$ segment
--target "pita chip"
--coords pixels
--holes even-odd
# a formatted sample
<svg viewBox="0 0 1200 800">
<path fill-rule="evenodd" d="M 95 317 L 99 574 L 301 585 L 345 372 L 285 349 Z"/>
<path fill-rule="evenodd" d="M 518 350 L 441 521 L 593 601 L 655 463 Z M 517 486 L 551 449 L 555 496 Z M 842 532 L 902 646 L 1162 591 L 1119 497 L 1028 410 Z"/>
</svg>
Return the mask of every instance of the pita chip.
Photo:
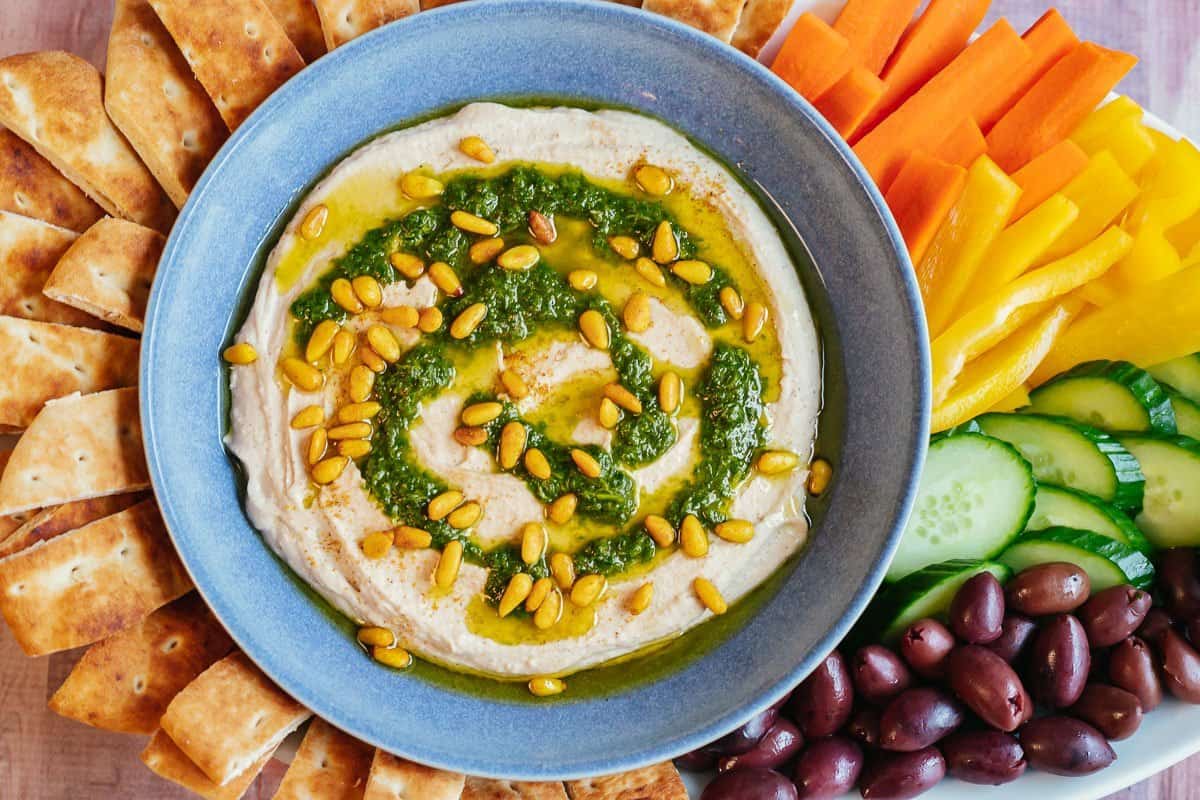
<svg viewBox="0 0 1200 800">
<path fill-rule="evenodd" d="M 99 322 L 89 315 L 51 300 L 42 294 L 43 288 L 56 263 L 78 236 L 75 232 L 39 220 L 0 210 L 0 315 L 73 325 L 98 326 Z"/>
<path fill-rule="evenodd" d="M 421 11 L 419 0 L 313 0 L 319 14 L 327 48 L 331 50 L 359 36 L 388 23 Z"/>
<path fill-rule="evenodd" d="M 32 147 L 9 130 L 0 128 L 0 209 L 40 220 L 75 231 L 82 231 L 104 215 L 103 210 L 80 189 L 68 180 Z"/>
<path fill-rule="evenodd" d="M 137 385 L 139 342 L 135 339 L 85 328 L 0 316 L 0 352 L 4 357 L 4 369 L 0 371 L 0 424 L 12 428 L 26 428 L 47 401 L 78 392 L 88 393 Z"/>
<path fill-rule="evenodd" d="M 643 0 L 642 9 L 670 17 L 707 33 L 727 43 L 731 40 L 746 0 Z"/>
<path fill-rule="evenodd" d="M 203 88 L 193 76 L 189 66 L 146 0 L 117 0 L 108 46 L 104 103 L 108 114 L 161 185 L 175 206 L 181 207 L 203 171 L 228 135 L 225 125 Z"/>
<path fill-rule="evenodd" d="M 146 500 L 128 509 L 30 547 L 0 561 L 0 610 L 19 644 L 28 655 L 36 656 L 90 644 L 139 622 L 155 610 L 193 588 L 173 548 L 153 500 Z"/>
<path fill-rule="evenodd" d="M 275 795 L 273 800 L 362 800 L 373 757 L 374 748 L 342 732 L 320 718 L 314 717 Z"/>
<path fill-rule="evenodd" d="M 420 0 L 420 10 L 429 10 L 443 6 L 463 2 L 463 0 Z M 640 5 L 641 0 L 636 0 L 637 4 Z"/>
<path fill-rule="evenodd" d="M 43 288 L 43 294 L 57 302 L 73 307 L 104 321 L 139 333 L 143 331 L 145 310 L 154 275 L 165 244 L 165 238 L 158 232 L 129 221 L 109 217 L 98 222 L 82 234 L 67 250 L 49 275 Z"/>
<path fill-rule="evenodd" d="M 218 785 L 206 776 L 163 731 L 158 730 L 140 756 L 144 764 L 159 776 L 186 789 L 207 800 L 239 800 L 269 761 L 274 752 L 266 754 L 240 775 L 225 785 Z"/>
<path fill-rule="evenodd" d="M 687 791 L 677 770 L 670 762 L 660 764 L 615 775 L 566 782 L 566 788 L 571 800 L 687 800 Z"/>
<path fill-rule="evenodd" d="M 49 701 L 49 707 L 58 714 L 98 728 L 124 733 L 153 734 L 168 704 L 188 683 L 232 649 L 233 642 L 194 591 L 156 611 L 140 623 L 91 646 Z"/>
<path fill-rule="evenodd" d="M 751 57 L 756 58 L 780 26 L 793 6 L 794 0 L 747 0 L 732 38 L 732 45 Z"/>
<path fill-rule="evenodd" d="M 8 516 L 0 516 L 0 547 L 29 521 L 34 515 L 32 511 Z M 2 475 L 12 453 L 11 447 L 0 447 L 0 475 Z"/>
<path fill-rule="evenodd" d="M 326 52 L 322 28 L 312 0 L 263 0 L 271 13 L 282 26 L 305 62 L 311 63 Z"/>
<path fill-rule="evenodd" d="M 560 782 L 526 782 L 467 777 L 462 795 L 462 800 L 568 800 L 564 785 Z"/>
<path fill-rule="evenodd" d="M 380 750 L 376 750 L 363 800 L 459 800 L 464 790 L 465 775 L 435 769 L 402 759 Z"/>
<path fill-rule="evenodd" d="M 241 652 L 236 652 L 213 664 L 174 697 L 161 718 L 161 727 L 179 747 L 213 782 L 223 786 L 233 780 L 265 755 L 273 752 L 280 742 L 312 714 L 277 687 Z M 214 715 L 213 709 L 222 709 L 222 714 Z"/>
<path fill-rule="evenodd" d="M 78 501 L 42 510 L 31 515 L 29 519 L 4 538 L 0 538 L 0 559 L 25 549 L 38 542 L 46 541 L 100 519 L 124 510 L 146 498 L 140 492 Z"/>
<path fill-rule="evenodd" d="M 50 51 L 9 56 L 0 60 L 0 122 L 27 142 L 111 214 L 163 230 L 169 227 L 176 213 L 160 186 L 107 116 L 103 104 L 101 75 L 91 64 L 68 52 Z"/>
<path fill-rule="evenodd" d="M 233 131 L 276 89 L 304 67 L 304 61 L 280 24 L 261 0 L 148 0 L 190 65 L 193 73 L 212 99 L 228 128 Z"/>
<path fill-rule="evenodd" d="M 142 445 L 137 390 L 131 387 L 86 395 L 73 395 L 47 402 L 17 443 L 0 481 L 0 516 L 85 499 L 142 490 L 150 486 Z"/>
</svg>

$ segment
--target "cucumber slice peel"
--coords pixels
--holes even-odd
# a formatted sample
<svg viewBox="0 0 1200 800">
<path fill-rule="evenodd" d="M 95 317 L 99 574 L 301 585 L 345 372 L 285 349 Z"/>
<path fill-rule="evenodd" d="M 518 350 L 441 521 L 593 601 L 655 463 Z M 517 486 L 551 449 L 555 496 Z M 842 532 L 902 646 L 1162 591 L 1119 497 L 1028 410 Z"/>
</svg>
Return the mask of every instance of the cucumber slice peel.
<svg viewBox="0 0 1200 800">
<path fill-rule="evenodd" d="M 1176 419 L 1177 429 L 1178 434 L 1195 439 L 1200 439 L 1200 404 L 1189 399 L 1169 385 L 1164 385 L 1173 407 Z"/>
<path fill-rule="evenodd" d="M 1122 442 L 1140 461 L 1147 476 L 1145 502 L 1141 512 L 1134 521 L 1153 544 L 1159 547 L 1194 546 L 1200 545 L 1200 441 L 1188 437 L 1145 434 L 1128 434 L 1121 437 Z"/>
<path fill-rule="evenodd" d="M 1175 414 L 1170 399 L 1162 387 L 1148 372 L 1124 361 L 1094 361 L 1081 364 L 1054 378 L 1031 393 L 1030 411 L 1065 417 L 1106 430 L 1176 432 Z"/>
<path fill-rule="evenodd" d="M 995 561 L 952 560 L 928 566 L 880 590 L 864 618 L 864 628 L 887 642 L 896 640 L 910 624 L 926 617 L 944 618 L 957 591 L 968 579 L 982 572 L 990 572 L 1004 583 L 1011 573 L 1006 566 Z"/>
<path fill-rule="evenodd" d="M 1111 587 L 1128 583 L 1138 588 L 1149 588 L 1154 579 L 1154 566 L 1145 554 L 1115 540 L 1087 531 L 1063 527 L 1023 533 L 998 559 L 1015 573 L 1036 565 L 1055 562 L 1067 562 L 1075 564 L 1089 573 L 1092 593 Z"/>
<path fill-rule="evenodd" d="M 1038 485 L 1034 510 L 1027 525 L 1027 531 L 1035 531 L 1055 527 L 1068 527 L 1092 532 L 1118 541 L 1146 554 L 1152 553 L 1153 547 L 1133 521 L 1118 509 L 1093 496 L 1077 490 L 1045 484 Z"/>
</svg>

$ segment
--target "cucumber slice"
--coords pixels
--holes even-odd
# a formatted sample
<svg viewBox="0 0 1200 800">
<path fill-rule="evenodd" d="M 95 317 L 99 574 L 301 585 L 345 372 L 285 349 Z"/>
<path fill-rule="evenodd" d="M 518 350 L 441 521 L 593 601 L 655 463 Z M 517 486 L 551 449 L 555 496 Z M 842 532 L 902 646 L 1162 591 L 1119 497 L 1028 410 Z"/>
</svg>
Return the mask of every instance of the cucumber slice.
<svg viewBox="0 0 1200 800">
<path fill-rule="evenodd" d="M 1200 545 L 1200 441 L 1182 436 L 1158 436 L 1147 434 L 1121 435 L 1121 441 L 1138 459 L 1146 476 L 1146 490 L 1143 510 L 1135 517 L 1135 522 L 1153 544 L 1159 547 L 1192 546 Z"/>
<path fill-rule="evenodd" d="M 1128 583 L 1138 588 L 1147 588 L 1153 583 L 1154 567 L 1145 554 L 1117 541 L 1086 531 L 1064 527 L 1054 527 L 1049 529 L 1024 533 L 997 559 L 1016 573 L 1036 565 L 1054 562 L 1069 562 L 1077 565 L 1089 574 L 1092 592 Z"/>
<path fill-rule="evenodd" d="M 1147 554 L 1152 551 L 1152 547 L 1140 530 L 1123 512 L 1095 497 L 1073 489 L 1043 484 L 1038 486 L 1034 511 L 1026 527 L 1029 532 L 1054 527 L 1068 527 L 1092 532 L 1120 542 Z"/>
<path fill-rule="evenodd" d="M 1179 358 L 1153 366 L 1147 367 L 1147 371 L 1156 379 L 1173 387 L 1186 397 L 1196 403 L 1200 403 L 1200 352 Z"/>
<path fill-rule="evenodd" d="M 990 572 L 1003 582 L 1009 578 L 1009 569 L 1001 563 L 969 560 L 952 560 L 928 566 L 881 590 L 876 596 L 863 620 L 874 641 L 881 637 L 885 641 L 896 640 L 911 623 L 926 617 L 944 618 L 957 591 L 971 577 L 985 571 Z"/>
<path fill-rule="evenodd" d="M 1178 434 L 1195 439 L 1200 439 L 1200 404 L 1189 399 L 1169 385 L 1164 385 L 1173 407 L 1175 414 Z"/>
<path fill-rule="evenodd" d="M 1176 422 L 1172 404 L 1165 391 L 1149 373 L 1127 362 L 1091 361 L 1080 365 L 1056 377 L 1030 394 L 1030 412 L 1068 417 L 1082 423 L 1109 430 L 1176 433 Z"/>
<path fill-rule="evenodd" d="M 1144 479 L 1136 460 L 1116 439 L 1104 432 L 1069 419 L 1035 414 L 986 414 L 969 423 L 986 434 L 1007 441 L 1015 446 L 1033 466 L 1034 474 L 1038 481 L 1073 488 L 1095 496 L 1125 511 L 1135 512 L 1141 508 Z"/>
<path fill-rule="evenodd" d="M 976 433 L 962 433 L 954 436 L 937 438 L 930 446 L 914 506 L 887 576 L 890 581 L 898 580 L 928 565 L 952 559 L 985 559 L 1003 550 L 1025 527 L 1033 507 L 1036 488 L 1031 467 L 1015 448 L 1003 441 Z"/>
</svg>

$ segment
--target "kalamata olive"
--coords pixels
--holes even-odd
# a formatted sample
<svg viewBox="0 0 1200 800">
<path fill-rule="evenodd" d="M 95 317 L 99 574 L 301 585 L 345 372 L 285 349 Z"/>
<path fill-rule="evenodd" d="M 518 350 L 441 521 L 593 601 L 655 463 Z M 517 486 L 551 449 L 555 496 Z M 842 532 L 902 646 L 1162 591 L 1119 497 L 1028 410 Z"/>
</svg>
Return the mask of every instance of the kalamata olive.
<svg viewBox="0 0 1200 800">
<path fill-rule="evenodd" d="M 1031 648 L 1027 675 L 1030 682 L 1030 689 L 1035 699 L 1052 708 L 1062 708 L 1073 704 L 1078 700 L 1086 685 L 1090 668 L 1090 652 L 1087 638 L 1082 625 L 1073 615 L 1061 614 L 1046 622 L 1038 633 Z"/>
<path fill-rule="evenodd" d="M 1128 691 L 1107 684 L 1089 683 L 1078 701 L 1067 711 L 1073 716 L 1095 727 L 1109 740 L 1120 740 L 1130 737 L 1139 728 L 1143 714 L 1142 707 L 1137 697 Z"/>
<path fill-rule="evenodd" d="M 1161 671 L 1163 684 L 1175 697 L 1190 703 L 1200 703 L 1200 655 L 1175 629 L 1167 629 L 1159 642 L 1161 657 Z"/>
<path fill-rule="evenodd" d="M 1012 731 L 1030 718 L 1033 710 L 1033 702 L 1019 678 L 1010 665 L 992 651 L 977 645 L 965 645 L 954 650 L 950 656 L 948 666 L 950 685 L 955 695 L 987 724 L 1002 731 Z"/>
<path fill-rule="evenodd" d="M 1190 618 L 1184 625 L 1185 633 L 1190 642 L 1195 646 L 1200 646 L 1200 616 Z"/>
<path fill-rule="evenodd" d="M 880 711 L 874 708 L 864 706 L 854 712 L 846 726 L 846 734 L 865 748 L 874 748 L 878 746 L 880 733 Z"/>
<path fill-rule="evenodd" d="M 719 760 L 717 764 L 718 770 L 723 772 L 736 768 L 754 767 L 775 768 L 781 766 L 792 759 L 803 746 L 803 738 L 797 726 L 786 718 L 779 718 L 757 743 L 749 750 L 738 755 L 728 756 Z"/>
<path fill-rule="evenodd" d="M 1090 589 L 1090 581 L 1087 573 L 1076 565 L 1065 562 L 1054 562 L 1037 565 L 1023 570 L 1010 580 L 1005 590 L 1005 598 L 1009 607 L 1032 617 L 1045 616 L 1070 612 L 1081 605 L 1087 600 Z"/>
<path fill-rule="evenodd" d="M 771 769 L 748 767 L 721 773 L 707 785 L 701 794 L 701 800 L 797 800 L 797 791 L 795 785 L 783 775 Z"/>
<path fill-rule="evenodd" d="M 775 704 L 756 715 L 744 724 L 730 733 L 713 742 L 709 746 L 721 757 L 736 755 L 749 751 L 758 743 L 779 717 L 780 704 Z"/>
<path fill-rule="evenodd" d="M 1157 672 L 1153 653 L 1145 641 L 1138 637 L 1132 636 L 1115 645 L 1110 651 L 1108 673 L 1109 679 L 1112 684 L 1131 693 L 1138 698 L 1144 712 L 1149 712 L 1161 703 L 1163 693 L 1162 684 Z"/>
<path fill-rule="evenodd" d="M 1000 656 L 1003 660 L 1010 664 L 1017 663 L 1031 642 L 1036 631 L 1036 626 L 1034 622 L 1023 615 L 1009 611 L 1003 619 L 1001 636 L 983 646 Z"/>
<path fill-rule="evenodd" d="M 1148 593 L 1127 585 L 1111 587 L 1096 593 L 1089 598 L 1077 615 L 1083 625 L 1090 645 L 1094 648 L 1109 647 L 1131 635 L 1142 623 L 1151 607 L 1152 599 Z"/>
<path fill-rule="evenodd" d="M 949 774 L 969 783 L 988 785 L 999 785 L 1013 781 L 1024 773 L 1027 765 L 1021 745 L 1012 735 L 998 731 L 988 730 L 954 732 L 939 745 L 946 760 Z"/>
<path fill-rule="evenodd" d="M 859 697 L 872 704 L 882 705 L 912 685 L 912 674 L 902 660 L 891 650 L 881 645 L 873 644 L 862 648 L 855 654 L 852 663 L 852 672 L 854 687 Z"/>
<path fill-rule="evenodd" d="M 918 751 L 907 753 L 883 753 L 871 759 L 864 771 L 860 785 L 861 796 L 867 800 L 882 798 L 889 800 L 904 800 L 924 793 L 942 780 L 946 772 L 946 761 L 936 747 L 928 747 Z"/>
<path fill-rule="evenodd" d="M 1158 584 L 1162 589 L 1167 610 L 1176 617 L 1189 618 L 1200 614 L 1200 575 L 1198 575 L 1195 550 L 1188 548 L 1169 548 L 1158 553 L 1156 574 Z"/>
<path fill-rule="evenodd" d="M 843 736 L 832 736 L 812 742 L 799 756 L 794 769 L 794 779 L 798 792 L 798 797 L 807 800 L 839 797 L 852 789 L 858 781 L 863 767 L 863 752 L 858 744 Z"/>
<path fill-rule="evenodd" d="M 954 597 L 949 612 L 950 625 L 956 637 L 970 644 L 981 644 L 993 641 L 1001 635 L 1005 606 L 1004 590 L 996 577 L 989 572 L 984 572 L 974 576 L 965 582 Z"/>
<path fill-rule="evenodd" d="M 1091 774 L 1110 765 L 1116 758 L 1116 754 L 1100 732 L 1085 722 L 1067 716 L 1050 716 L 1032 720 L 1021 730 L 1021 741 L 1028 763 L 1036 769 L 1064 776 L 1079 776 Z"/>
<path fill-rule="evenodd" d="M 948 628 L 939 621 L 927 618 L 918 621 L 909 626 L 901 637 L 899 648 L 904 660 L 920 675 L 928 679 L 936 679 L 942 677 L 945 672 L 946 659 L 956 644 L 954 636 Z"/>
<path fill-rule="evenodd" d="M 833 734 L 845 724 L 853 708 L 853 692 L 852 683 L 842 655 L 835 650 L 803 681 L 793 694 L 787 710 L 806 738 L 813 739 Z"/>
<path fill-rule="evenodd" d="M 960 705 L 944 691 L 930 687 L 907 689 L 890 702 L 881 716 L 879 744 L 883 749 L 904 752 L 913 752 L 934 744 L 962 724 L 964 716 Z"/>
<path fill-rule="evenodd" d="M 713 769 L 717 762 L 719 755 L 715 748 L 710 744 L 696 749 L 675 759 L 675 765 L 682 770 L 692 772 L 700 772 Z"/>
<path fill-rule="evenodd" d="M 1174 620 L 1164 609 L 1157 607 L 1152 607 L 1147 613 L 1142 623 L 1134 633 L 1147 643 L 1156 646 L 1165 631 L 1173 626 Z"/>
</svg>

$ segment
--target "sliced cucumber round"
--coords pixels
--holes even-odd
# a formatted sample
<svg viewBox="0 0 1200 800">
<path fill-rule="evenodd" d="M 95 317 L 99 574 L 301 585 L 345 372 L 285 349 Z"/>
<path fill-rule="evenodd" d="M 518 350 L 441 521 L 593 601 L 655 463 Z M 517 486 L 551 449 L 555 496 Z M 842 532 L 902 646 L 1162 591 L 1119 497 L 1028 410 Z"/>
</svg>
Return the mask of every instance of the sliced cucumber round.
<svg viewBox="0 0 1200 800">
<path fill-rule="evenodd" d="M 975 432 L 937 438 L 930 446 L 912 512 L 887 575 L 888 580 L 896 581 L 929 565 L 953 559 L 985 559 L 1002 551 L 1025 527 L 1033 508 L 1036 486 L 1030 465 L 1012 445 Z"/>
<path fill-rule="evenodd" d="M 1135 522 L 1153 544 L 1159 547 L 1194 546 L 1200 545 L 1200 441 L 1183 436 L 1159 436 L 1147 434 L 1121 435 L 1121 441 L 1138 459 L 1146 476 L 1146 488 L 1144 504 L 1140 514 L 1135 517 Z"/>
<path fill-rule="evenodd" d="M 1057 527 L 1023 533 L 998 559 L 1016 573 L 1033 566 L 1055 562 L 1068 562 L 1079 566 L 1089 575 L 1092 592 L 1128 583 L 1138 588 L 1147 588 L 1153 583 L 1154 567 L 1145 554 L 1115 540 L 1087 531 L 1064 527 Z"/>
<path fill-rule="evenodd" d="M 1030 532 L 1055 527 L 1066 527 L 1089 531 L 1120 542 L 1144 553 L 1149 553 L 1154 549 L 1138 527 L 1120 510 L 1091 495 L 1072 489 L 1042 483 L 1037 490 L 1034 511 L 1026 527 Z"/>
<path fill-rule="evenodd" d="M 990 572 L 1003 582 L 1009 578 L 1009 569 L 1001 563 L 969 560 L 952 560 L 928 566 L 881 590 L 876 596 L 863 620 L 871 637 L 880 637 L 885 641 L 896 640 L 912 622 L 928 617 L 944 618 L 956 593 L 968 579 L 982 572 Z"/>
<path fill-rule="evenodd" d="M 1108 430 L 1176 433 L 1175 414 L 1170 400 L 1160 384 L 1147 372 L 1125 361 L 1093 361 L 1081 364 L 1046 383 L 1031 393 L 1029 410 L 1033 412 L 1068 417 L 1082 423 Z"/>
<path fill-rule="evenodd" d="M 1173 407 L 1176 419 L 1177 429 L 1178 434 L 1195 439 L 1200 439 L 1200 404 L 1189 399 L 1169 385 L 1164 385 Z"/>
<path fill-rule="evenodd" d="M 1100 430 L 1066 418 L 1035 414 L 1012 414 L 988 413 L 969 424 L 988 435 L 1010 442 L 1031 464 L 1038 482 L 1073 488 L 1095 496 L 1125 511 L 1136 512 L 1142 505 L 1144 478 L 1136 460 L 1114 437 Z"/>
<path fill-rule="evenodd" d="M 1152 366 L 1147 367 L 1147 371 L 1156 379 L 1173 387 L 1186 397 L 1196 403 L 1200 403 L 1200 353 L 1196 353 Z"/>
</svg>

